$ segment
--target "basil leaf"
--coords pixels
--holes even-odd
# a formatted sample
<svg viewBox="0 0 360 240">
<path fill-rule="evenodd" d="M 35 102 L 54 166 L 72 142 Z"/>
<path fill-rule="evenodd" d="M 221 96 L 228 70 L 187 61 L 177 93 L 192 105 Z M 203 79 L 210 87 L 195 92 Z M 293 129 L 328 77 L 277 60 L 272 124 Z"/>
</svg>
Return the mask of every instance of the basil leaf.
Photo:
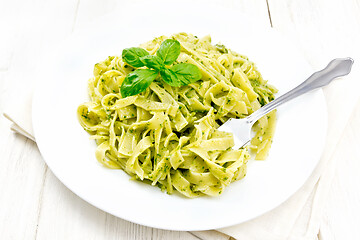
<svg viewBox="0 0 360 240">
<path fill-rule="evenodd" d="M 163 41 L 160 46 L 156 53 L 156 55 L 162 59 L 164 64 L 167 65 L 169 65 L 173 63 L 178 57 L 179 56 L 181 47 L 179 42 L 177 40 L 171 39 L 167 39 Z"/>
<path fill-rule="evenodd" d="M 178 87 L 182 86 L 182 83 L 179 81 L 178 80 L 177 76 L 172 70 L 167 68 L 163 68 L 162 70 L 161 68 L 160 74 L 162 78 L 162 80 L 171 86 Z"/>
<path fill-rule="evenodd" d="M 123 98 L 130 96 L 132 96 L 142 92 L 155 80 L 158 74 L 158 72 L 153 70 L 147 69 L 138 69 L 128 74 L 124 80 L 121 86 L 120 91 Z"/>
<path fill-rule="evenodd" d="M 146 56 L 140 58 L 140 59 L 146 67 L 151 68 L 158 70 L 160 70 L 163 66 L 162 59 L 160 57 L 152 55 L 148 55 Z"/>
<path fill-rule="evenodd" d="M 122 51 L 122 57 L 125 62 L 134 67 L 143 67 L 144 65 L 144 63 L 139 59 L 142 57 L 149 55 L 149 53 L 144 49 L 136 47 L 131 47 L 133 48 L 127 48 Z"/>
<path fill-rule="evenodd" d="M 198 67 L 192 64 L 186 63 L 182 63 L 174 65 L 169 69 L 176 75 L 176 76 L 178 80 L 176 81 L 180 82 L 181 85 L 187 85 L 191 83 L 195 82 L 201 79 L 202 75 Z"/>
</svg>

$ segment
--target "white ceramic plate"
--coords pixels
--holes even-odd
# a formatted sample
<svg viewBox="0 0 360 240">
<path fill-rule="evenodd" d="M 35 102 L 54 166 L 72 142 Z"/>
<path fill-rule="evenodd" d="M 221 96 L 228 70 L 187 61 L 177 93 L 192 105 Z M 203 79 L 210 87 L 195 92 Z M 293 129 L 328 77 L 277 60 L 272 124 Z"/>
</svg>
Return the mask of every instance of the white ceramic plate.
<svg viewBox="0 0 360 240">
<path fill-rule="evenodd" d="M 169 12 L 158 6 L 156 8 L 150 5 L 137 10 L 135 15 L 122 9 L 121 13 L 112 14 L 96 21 L 87 28 L 71 37 L 42 63 L 37 86 L 33 101 L 33 121 L 36 139 L 43 158 L 56 176 L 70 189 L 80 197 L 95 206 L 118 217 L 137 223 L 152 227 L 174 230 L 202 230 L 219 228 L 234 225 L 258 216 L 276 207 L 292 195 L 307 179 L 315 167 L 321 155 L 326 133 L 326 109 L 322 91 L 313 92 L 297 99 L 279 109 L 277 128 L 270 154 L 266 161 L 250 161 L 248 165 L 248 173 L 245 179 L 231 184 L 221 196 L 216 198 L 202 197 L 195 199 L 186 199 L 176 194 L 171 195 L 161 192 L 159 188 L 129 180 L 129 176 L 121 170 L 110 170 L 99 164 L 94 155 L 96 145 L 78 123 L 76 112 L 78 105 L 88 100 L 87 91 L 87 80 L 91 77 L 94 64 L 110 55 L 120 55 L 123 48 L 132 47 L 158 36 L 184 31 L 200 36 L 211 33 L 214 43 L 220 41 L 233 50 L 246 55 L 256 63 L 262 75 L 278 88 L 281 94 L 303 81 L 311 72 L 304 59 L 291 44 L 273 32 L 257 27 L 254 19 L 235 15 L 230 11 L 208 8 L 198 12 L 196 7 L 187 10 L 184 6 L 178 6 L 176 12 Z M 218 19 L 226 19 L 226 24 Z"/>
</svg>

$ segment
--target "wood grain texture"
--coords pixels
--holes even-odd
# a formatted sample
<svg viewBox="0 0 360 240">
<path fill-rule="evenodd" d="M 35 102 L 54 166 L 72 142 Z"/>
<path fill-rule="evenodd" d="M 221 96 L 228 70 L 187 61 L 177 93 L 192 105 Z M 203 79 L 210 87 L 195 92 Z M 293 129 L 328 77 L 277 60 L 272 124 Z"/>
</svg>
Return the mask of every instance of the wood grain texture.
<svg viewBox="0 0 360 240">
<path fill-rule="evenodd" d="M 327 240 L 338 239 L 360 239 L 360 232 L 359 228 L 360 220 L 360 194 L 359 189 L 360 177 L 359 173 L 360 165 L 360 150 L 359 146 L 360 140 L 360 101 L 358 101 L 356 106 L 339 143 L 333 157 L 337 159 L 337 166 L 334 179 L 332 185 L 324 211 L 323 219 L 320 230 L 321 239 Z"/>
<path fill-rule="evenodd" d="M 1 128 L 0 149 L 0 193 L 0 223 L 0 235 L 2 239 L 35 239 L 38 226 L 38 222 L 41 206 L 47 168 L 42 159 L 35 143 L 21 136 L 15 135 L 9 131 L 9 123 L 1 116 L 0 123 Z M 56 41 L 59 37 L 63 36 L 66 25 L 66 12 L 71 12 L 72 8 L 71 1 L 64 1 L 59 6 L 43 1 L 1 1 L 1 15 L 4 19 L 3 24 L 10 30 L 9 35 L 5 34 L 5 43 L 1 41 L 1 45 L 5 44 L 7 54 L 0 61 L 5 74 L 1 81 L 1 93 L 0 97 L 1 107 L 0 111 L 2 114 L 4 102 L 11 104 L 16 96 L 17 89 L 22 90 L 32 86 L 31 74 L 36 65 L 36 61 L 45 44 Z M 53 21 L 59 16 L 63 16 L 63 21 L 59 22 Z M 71 19 L 70 24 L 74 24 Z"/>
<path fill-rule="evenodd" d="M 145 227 L 117 218 L 98 209 L 85 202 L 70 191 L 59 181 L 45 165 L 34 142 L 10 132 L 8 122 L 0 116 L 0 239 L 142 239 L 199 239 L 187 232 L 167 231 Z M 77 0 L 49 1 L 43 0 L 0 1 L 0 27 L 6 33 L 0 39 L 0 114 L 5 104 L 10 104 L 14 89 L 20 88 L 24 89 L 32 87 L 32 78 L 37 66 L 36 59 L 46 47 L 54 46 L 73 31 L 85 25 L 90 21 L 110 12 L 115 8 L 121 6 L 121 1 L 111 0 L 100 1 L 94 0 L 81 1 Z M 220 5 L 236 10 L 241 14 L 251 14 L 265 26 L 270 26 L 268 3 L 273 27 L 292 39 L 299 45 L 314 69 L 322 68 L 333 56 L 352 56 L 360 61 L 358 48 L 360 24 L 360 1 L 310 0 L 297 1 L 265 0 L 215 0 L 207 1 L 199 0 L 205 4 Z M 360 142 L 359 126 L 360 122 L 360 101 L 342 137 L 334 150 L 339 165 L 329 197 L 319 235 L 319 239 L 359 239 L 359 232 L 356 227 L 360 224 L 360 198 L 358 190 L 359 148 L 353 147 Z M 346 88 L 342 82 L 335 83 L 334 87 L 326 89 L 325 94 L 330 105 L 333 94 L 343 94 L 346 102 L 350 104 L 349 108 L 354 107 L 359 96 L 356 92 L 360 82 L 356 77 L 347 79 L 355 88 L 344 94 Z M 358 66 L 354 71 L 354 76 L 360 76 Z M 342 109 L 338 109 L 339 115 L 345 118 L 342 114 Z M 139 3 L 145 0 L 134 0 Z"/>
<path fill-rule="evenodd" d="M 1 239 L 33 239 L 36 233 L 40 204 L 40 197 L 42 193 L 44 177 L 46 167 L 37 149 L 36 144 L 22 136 L 15 135 L 9 130 L 10 126 L 9 122 L 1 116 L 0 121 L 0 193 L 0 233 Z M 4 74 L 0 73 L 0 88 L 4 86 Z M 4 102 L 4 92 L 2 88 L 0 92 L 0 103 Z M 0 114 L 2 111 L 2 106 L 0 106 Z"/>
<path fill-rule="evenodd" d="M 358 126 L 358 116 L 360 112 L 358 90 L 360 86 L 360 70 L 358 66 L 360 59 L 360 50 L 359 46 L 360 38 L 360 6 L 359 1 L 340 1 L 332 0 L 326 1 L 322 0 L 316 1 L 307 0 L 299 1 L 290 1 L 268 0 L 274 28 L 291 37 L 302 50 L 314 69 L 322 69 L 330 59 L 337 57 L 344 57 L 351 56 L 355 61 L 352 73 L 344 80 L 337 80 L 323 90 L 329 107 L 329 115 L 334 123 L 342 121 L 352 116 L 345 130 L 332 128 L 327 130 L 339 135 L 344 131 L 342 139 L 330 139 L 334 150 L 325 154 L 332 155 L 338 165 L 326 206 L 318 237 L 320 239 L 359 239 L 359 231 L 357 227 L 360 223 L 359 215 L 360 207 L 360 198 L 358 193 L 359 179 L 355 169 L 360 169 L 358 146 L 360 130 Z M 331 108 L 333 101 L 337 101 L 342 98 L 344 108 L 339 109 Z M 357 102 L 357 108 L 354 107 Z"/>
</svg>

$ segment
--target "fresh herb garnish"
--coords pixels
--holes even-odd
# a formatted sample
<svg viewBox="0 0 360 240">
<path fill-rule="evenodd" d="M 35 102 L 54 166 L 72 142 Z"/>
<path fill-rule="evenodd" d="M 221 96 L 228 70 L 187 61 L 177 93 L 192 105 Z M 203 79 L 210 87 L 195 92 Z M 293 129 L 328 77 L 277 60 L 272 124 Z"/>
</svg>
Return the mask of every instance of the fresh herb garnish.
<svg viewBox="0 0 360 240">
<path fill-rule="evenodd" d="M 121 87 L 121 95 L 124 97 L 135 95 L 145 90 L 149 87 L 152 82 L 153 81 L 154 81 L 158 74 L 156 71 L 148 69 L 138 69 L 128 74 L 124 80 Z"/>
<path fill-rule="evenodd" d="M 143 64 L 149 68 L 152 68 L 156 70 L 161 70 L 161 69 L 163 66 L 164 65 L 162 59 L 160 57 L 152 55 L 148 55 L 146 56 L 140 58 L 140 59 L 143 63 Z"/>
<path fill-rule="evenodd" d="M 134 48 L 128 48 L 123 50 L 122 55 L 123 60 L 133 67 L 143 67 L 144 65 L 144 63 L 139 59 L 142 57 L 149 55 L 149 53 L 144 49 L 136 47 L 132 47 Z"/>
<path fill-rule="evenodd" d="M 144 91 L 157 77 L 160 74 L 162 81 L 163 81 L 171 86 L 178 87 L 190 84 L 191 83 L 200 80 L 202 76 L 200 71 L 197 66 L 187 63 L 182 63 L 167 67 L 168 66 L 175 62 L 179 55 L 181 47 L 179 41 L 172 39 L 167 39 L 161 43 L 161 44 L 155 55 L 151 55 L 144 49 L 136 47 L 124 49 L 122 53 L 123 61 L 135 68 L 146 67 L 149 69 L 137 69 L 127 75 L 122 84 L 120 90 L 122 97 L 126 97 L 138 94 Z"/>
<path fill-rule="evenodd" d="M 162 59 L 164 64 L 167 65 L 169 65 L 173 63 L 178 57 L 179 56 L 181 47 L 179 42 L 176 40 L 170 39 L 166 39 L 168 40 L 163 41 L 160 46 L 157 52 L 156 51 L 156 55 Z"/>
<path fill-rule="evenodd" d="M 179 63 L 181 64 L 174 65 L 168 70 L 170 70 L 174 72 L 178 79 L 178 82 L 180 82 L 180 86 L 183 85 L 187 85 L 198 80 L 202 77 L 201 73 L 198 68 L 198 67 L 192 64 L 184 63 Z"/>
</svg>

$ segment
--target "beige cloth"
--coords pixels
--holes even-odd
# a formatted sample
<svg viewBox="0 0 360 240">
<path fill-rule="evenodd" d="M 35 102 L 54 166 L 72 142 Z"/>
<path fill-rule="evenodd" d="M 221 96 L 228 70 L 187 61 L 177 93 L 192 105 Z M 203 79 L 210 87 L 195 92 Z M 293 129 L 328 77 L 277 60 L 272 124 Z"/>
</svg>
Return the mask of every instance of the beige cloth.
<svg viewBox="0 0 360 240">
<path fill-rule="evenodd" d="M 229 236 L 239 239 L 261 240 L 265 239 L 269 240 L 274 239 L 315 239 L 318 233 L 322 214 L 322 209 L 326 201 L 326 197 L 329 191 L 337 160 L 332 158 L 332 154 L 350 116 L 350 114 L 356 103 L 357 97 L 346 97 L 341 93 L 351 91 L 347 86 L 352 85 L 348 83 L 353 80 L 354 77 L 350 76 L 345 79 L 333 83 L 325 89 L 325 95 L 327 100 L 329 124 L 328 125 L 328 135 L 323 155 L 316 168 L 305 184 L 290 198 L 278 207 L 254 219 L 235 226 L 209 231 L 191 232 L 196 236 L 202 239 L 229 239 Z M 4 116 L 9 119 L 13 123 L 10 129 L 35 141 L 31 121 L 31 103 L 32 91 L 28 91 L 17 96 L 23 96 L 22 98 L 12 99 L 11 103 L 5 106 Z"/>
<path fill-rule="evenodd" d="M 20 99 L 15 103 L 16 107 L 12 107 L 12 106 L 5 110 L 6 111 L 2 114 L 12 122 L 11 129 L 12 130 L 34 141 L 35 141 L 32 125 L 32 121 L 31 116 L 32 116 L 31 111 L 32 96 L 31 92 L 27 94 L 26 94 Z"/>
</svg>

